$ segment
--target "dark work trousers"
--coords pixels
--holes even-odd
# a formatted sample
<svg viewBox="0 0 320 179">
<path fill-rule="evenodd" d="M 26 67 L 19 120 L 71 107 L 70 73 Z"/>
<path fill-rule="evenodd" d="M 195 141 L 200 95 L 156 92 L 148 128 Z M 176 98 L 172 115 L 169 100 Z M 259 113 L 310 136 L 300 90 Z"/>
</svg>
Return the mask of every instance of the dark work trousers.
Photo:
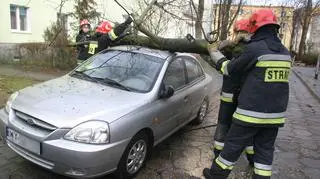
<svg viewBox="0 0 320 179">
<path fill-rule="evenodd" d="M 226 102 L 222 100 L 221 100 L 218 117 L 218 122 L 216 130 L 214 136 L 214 154 L 215 158 L 217 158 L 222 150 L 223 150 L 225 141 L 229 130 L 232 123 L 232 116 L 236 109 L 237 105 L 236 103 L 232 102 Z M 250 165 L 253 165 L 253 157 L 254 153 L 253 146 L 253 141 L 247 146 L 246 145 L 245 151 L 247 156 L 248 162 L 249 160 Z"/>
<path fill-rule="evenodd" d="M 254 127 L 244 126 L 234 123 L 233 122 L 226 138 L 225 145 L 219 157 L 214 160 L 211 167 L 211 173 L 214 179 L 227 178 L 233 167 L 235 162 L 237 161 L 246 146 L 250 145 L 251 140 L 255 142 L 253 148 L 255 153 L 253 158 L 254 164 L 254 170 L 253 179 L 266 179 L 270 178 L 272 169 L 271 167 L 273 159 L 274 145 L 278 131 L 277 127 L 264 128 L 266 127 Z"/>
</svg>

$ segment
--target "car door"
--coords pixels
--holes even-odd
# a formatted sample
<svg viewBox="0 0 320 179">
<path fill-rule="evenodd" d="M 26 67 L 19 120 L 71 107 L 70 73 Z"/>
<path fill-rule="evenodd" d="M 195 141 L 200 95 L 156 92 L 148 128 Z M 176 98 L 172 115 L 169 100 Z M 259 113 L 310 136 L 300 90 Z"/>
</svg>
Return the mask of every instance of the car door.
<svg viewBox="0 0 320 179">
<path fill-rule="evenodd" d="M 189 101 L 186 88 L 187 80 L 185 68 L 183 60 L 180 58 L 174 58 L 170 63 L 167 68 L 166 72 L 163 78 L 162 83 L 166 86 L 171 86 L 175 89 L 173 96 L 169 97 L 171 98 L 158 99 L 156 103 L 157 113 L 157 123 L 155 123 L 153 128 L 155 133 L 156 140 L 161 140 L 173 133 L 178 126 L 180 120 L 186 117 L 187 108 Z"/>
<path fill-rule="evenodd" d="M 191 119 L 195 118 L 204 99 L 206 94 L 207 87 L 203 82 L 204 78 L 205 80 L 205 75 L 199 63 L 195 58 L 187 56 L 183 56 L 185 57 L 182 57 L 185 63 L 186 70 L 187 74 L 187 82 L 188 94 L 190 103 L 188 103 L 189 105 L 189 110 Z M 182 124 L 186 121 L 181 121 Z"/>
</svg>

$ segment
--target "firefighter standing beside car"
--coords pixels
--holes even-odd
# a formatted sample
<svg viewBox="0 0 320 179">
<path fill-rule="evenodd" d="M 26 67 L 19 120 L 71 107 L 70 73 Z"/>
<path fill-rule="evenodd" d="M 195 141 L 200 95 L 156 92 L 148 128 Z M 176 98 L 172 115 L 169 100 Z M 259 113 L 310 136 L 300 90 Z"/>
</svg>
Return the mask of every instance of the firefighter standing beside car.
<svg viewBox="0 0 320 179">
<path fill-rule="evenodd" d="M 118 25 L 113 28 L 112 27 L 109 21 L 102 21 L 96 29 L 96 33 L 93 36 L 89 45 L 88 54 L 91 56 L 109 47 L 114 40 L 118 40 L 125 35 L 123 35 L 123 34 L 133 21 L 131 17 L 128 17 L 125 21 L 125 22 Z"/>
<path fill-rule="evenodd" d="M 220 52 L 216 50 L 208 50 L 212 59 L 216 64 L 216 68 L 225 75 L 232 75 L 238 73 L 245 73 L 246 77 L 241 89 L 238 99 L 238 105 L 233 117 L 233 121 L 227 136 L 224 147 L 218 158 L 213 161 L 211 168 L 204 168 L 203 173 L 206 178 L 227 178 L 231 171 L 235 163 L 245 148 L 254 138 L 254 169 L 253 178 L 270 178 L 272 173 L 272 165 L 275 139 L 276 139 L 279 127 L 283 126 L 285 121 L 285 114 L 287 107 L 289 95 L 289 87 L 288 80 L 291 64 L 291 59 L 289 51 L 282 45 L 280 40 L 277 35 L 278 29 L 280 28 L 275 15 L 271 9 L 261 9 L 251 15 L 250 20 L 250 30 L 253 34 L 244 52 L 237 58 L 230 61 Z"/>
<path fill-rule="evenodd" d="M 224 146 L 224 142 L 231 125 L 232 121 L 232 116 L 236 109 L 237 105 L 237 99 L 239 94 L 241 83 L 243 78 L 242 74 L 233 74 L 232 76 L 228 76 L 224 75 L 223 77 L 223 81 L 221 93 L 221 99 L 218 118 L 218 124 L 215 132 L 214 139 L 214 153 L 216 159 L 222 150 Z M 234 27 L 234 34 L 235 36 L 234 41 L 227 40 L 221 41 L 219 48 L 218 48 L 227 59 L 232 59 L 236 58 L 243 53 L 245 46 L 249 41 L 250 36 L 249 31 L 249 19 L 243 19 L 235 22 Z M 250 164 L 253 165 L 253 160 L 252 158 L 254 153 L 252 143 L 246 147 L 247 158 Z"/>
<path fill-rule="evenodd" d="M 80 22 L 80 29 L 79 33 L 76 37 L 76 42 L 79 43 L 89 41 L 91 38 L 90 32 L 91 26 L 88 20 L 86 19 L 85 19 Z M 77 60 L 78 64 L 82 63 L 85 60 L 89 57 L 88 52 L 88 45 L 82 44 L 83 45 L 78 45 L 77 48 L 78 55 Z"/>
</svg>

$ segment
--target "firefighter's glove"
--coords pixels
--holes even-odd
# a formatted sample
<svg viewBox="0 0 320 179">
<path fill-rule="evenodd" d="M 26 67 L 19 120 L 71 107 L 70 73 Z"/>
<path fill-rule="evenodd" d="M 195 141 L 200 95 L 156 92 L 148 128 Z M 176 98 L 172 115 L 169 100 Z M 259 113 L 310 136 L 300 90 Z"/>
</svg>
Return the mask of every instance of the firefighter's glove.
<svg viewBox="0 0 320 179">
<path fill-rule="evenodd" d="M 125 21 L 124 23 L 127 25 L 130 25 L 133 21 L 134 20 L 130 17 L 132 16 L 128 16 L 128 17 Z"/>
<path fill-rule="evenodd" d="M 212 62 L 213 60 L 214 65 L 215 64 L 219 63 L 217 62 L 224 58 L 226 57 L 218 50 L 214 50 L 212 49 L 210 50 L 209 48 L 209 52 Z"/>
<path fill-rule="evenodd" d="M 218 51 L 219 49 L 220 51 L 225 49 L 227 47 L 233 46 L 234 44 L 235 43 L 229 40 L 224 40 L 222 41 L 221 41 L 218 47 Z"/>
</svg>

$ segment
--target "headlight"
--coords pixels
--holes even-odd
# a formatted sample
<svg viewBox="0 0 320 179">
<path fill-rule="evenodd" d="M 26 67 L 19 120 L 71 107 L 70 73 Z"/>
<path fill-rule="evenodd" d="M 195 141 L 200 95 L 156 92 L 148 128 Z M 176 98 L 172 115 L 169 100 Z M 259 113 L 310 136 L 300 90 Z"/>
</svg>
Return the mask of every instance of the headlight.
<svg viewBox="0 0 320 179">
<path fill-rule="evenodd" d="M 69 131 L 64 137 L 65 139 L 74 141 L 82 143 L 101 144 L 109 143 L 109 126 L 107 122 L 101 121 L 90 121 L 80 124 Z"/>
<path fill-rule="evenodd" d="M 20 93 L 16 92 L 12 94 L 9 98 L 6 104 L 5 109 L 5 110 L 8 114 L 12 106 L 12 104 L 18 95 Z"/>
</svg>

